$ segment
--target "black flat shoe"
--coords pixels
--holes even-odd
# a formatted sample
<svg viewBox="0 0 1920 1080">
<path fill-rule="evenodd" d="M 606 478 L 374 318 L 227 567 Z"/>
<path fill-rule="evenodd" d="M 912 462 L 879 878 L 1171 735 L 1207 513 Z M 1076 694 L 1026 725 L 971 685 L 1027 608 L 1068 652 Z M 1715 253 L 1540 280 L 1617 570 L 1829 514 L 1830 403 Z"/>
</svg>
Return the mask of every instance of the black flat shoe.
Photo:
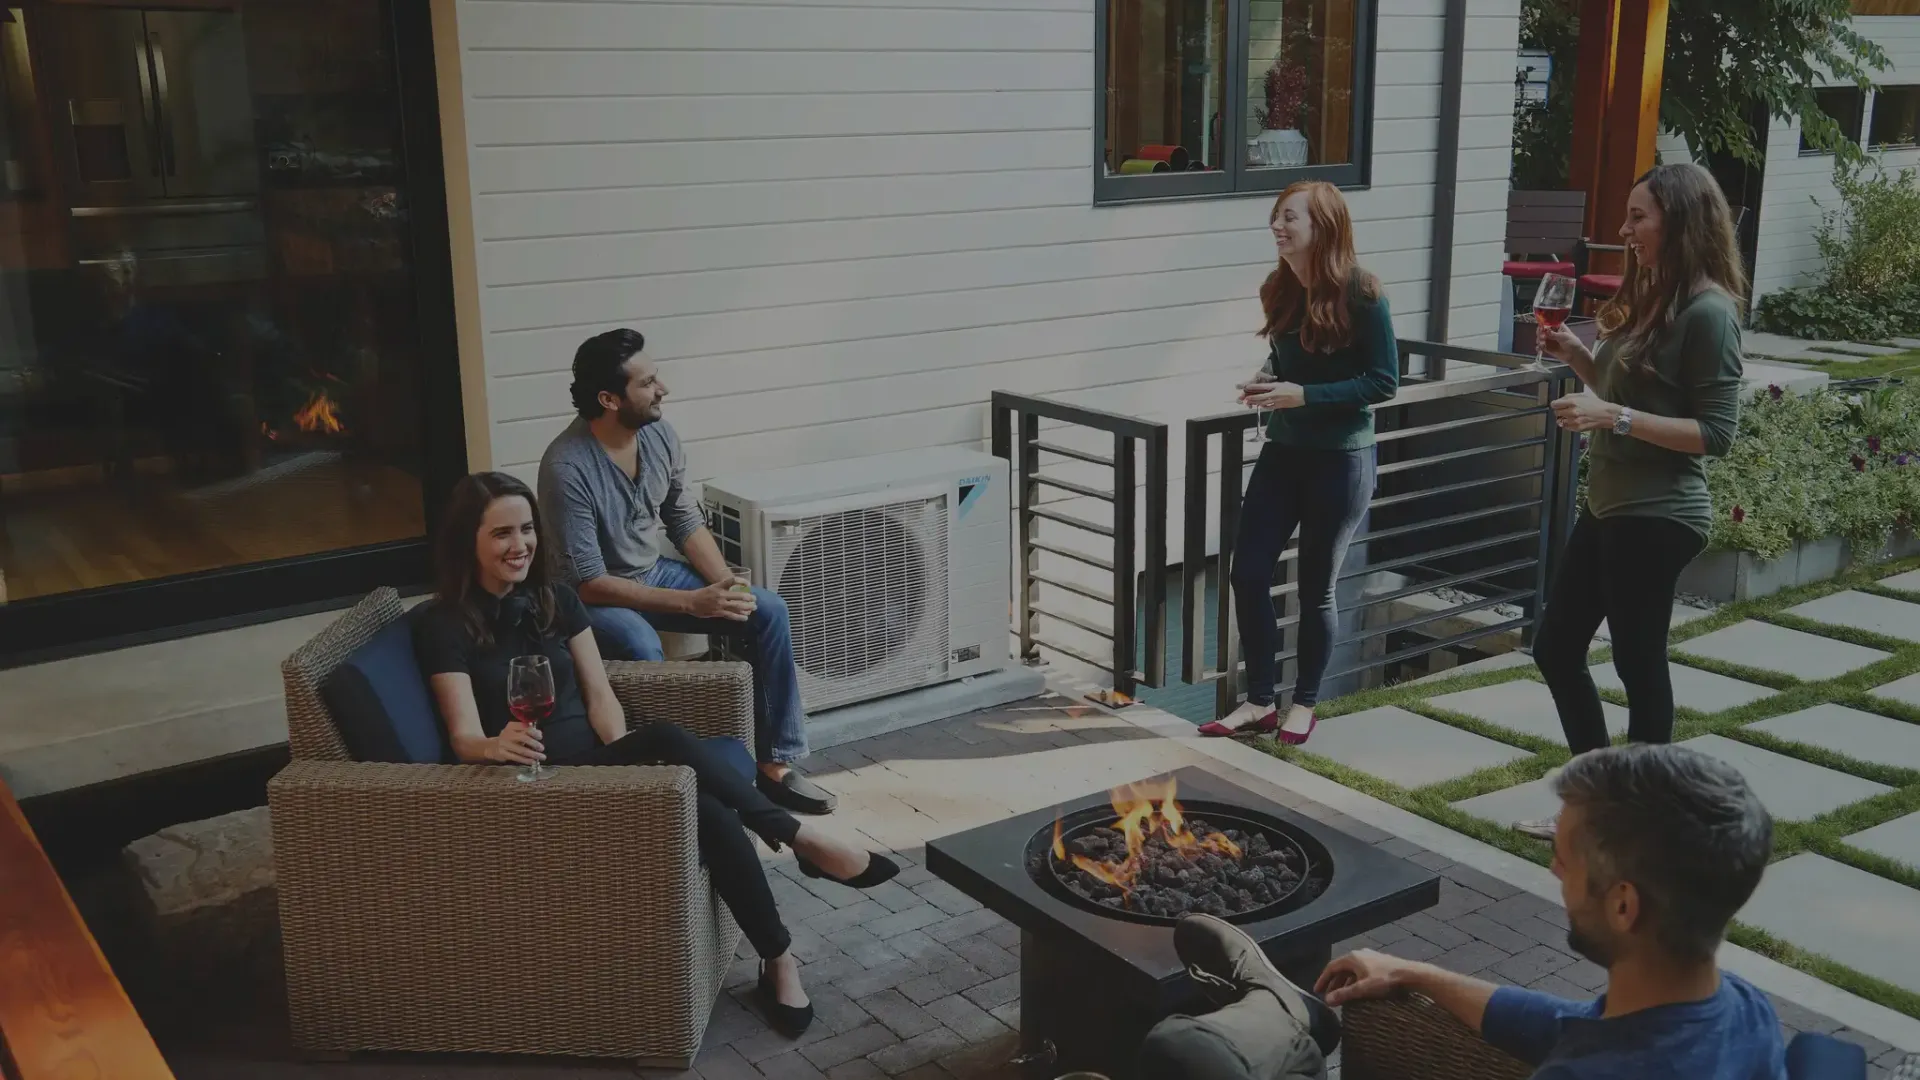
<svg viewBox="0 0 1920 1080">
<path fill-rule="evenodd" d="M 772 780 L 763 773 L 756 773 L 756 786 L 760 792 L 777 805 L 796 813 L 819 816 L 832 813 L 837 805 L 837 798 L 814 783 L 796 769 L 790 769 L 781 780 Z"/>
<path fill-rule="evenodd" d="M 861 873 L 850 879 L 842 879 L 832 875 L 796 853 L 796 858 L 801 872 L 811 878 L 827 880 L 855 889 L 870 889 L 892 879 L 899 873 L 899 866 L 888 857 L 875 852 L 869 852 L 870 860 L 868 865 Z"/>
<path fill-rule="evenodd" d="M 809 1029 L 815 1014 L 812 1003 L 797 1008 L 778 1002 L 763 967 L 757 986 L 761 1006 L 765 1012 L 768 1024 L 776 1032 L 790 1039 L 798 1039 Z"/>
</svg>

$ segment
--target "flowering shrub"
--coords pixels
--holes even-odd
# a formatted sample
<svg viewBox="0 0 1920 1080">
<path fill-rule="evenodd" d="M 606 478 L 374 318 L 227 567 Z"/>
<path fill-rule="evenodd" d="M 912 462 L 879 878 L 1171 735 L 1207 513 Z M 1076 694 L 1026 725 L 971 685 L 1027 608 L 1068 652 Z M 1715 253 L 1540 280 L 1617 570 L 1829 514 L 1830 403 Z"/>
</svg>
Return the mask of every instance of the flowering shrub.
<svg viewBox="0 0 1920 1080">
<path fill-rule="evenodd" d="M 1743 409 L 1737 438 L 1727 456 L 1708 462 L 1707 475 L 1717 517 L 1708 546 L 1717 549 L 1749 551 L 1762 558 L 1779 557 L 1795 543 L 1842 535 L 1859 548 L 1878 551 L 1897 529 L 1909 528 L 1920 516 L 1920 384 L 1908 383 L 1857 393 L 1821 391 L 1806 396 L 1780 393 L 1776 387 L 1757 394 Z"/>
</svg>

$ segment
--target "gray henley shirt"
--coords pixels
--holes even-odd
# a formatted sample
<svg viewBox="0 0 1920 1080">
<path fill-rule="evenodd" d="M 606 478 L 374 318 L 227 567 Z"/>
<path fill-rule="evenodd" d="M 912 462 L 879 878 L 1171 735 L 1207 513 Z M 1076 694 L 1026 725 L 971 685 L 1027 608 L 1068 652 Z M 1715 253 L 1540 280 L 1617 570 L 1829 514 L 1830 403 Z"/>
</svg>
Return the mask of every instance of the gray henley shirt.
<svg viewBox="0 0 1920 1080">
<path fill-rule="evenodd" d="M 638 430 L 637 477 L 630 480 L 595 438 L 585 420 L 577 418 L 545 451 L 538 473 L 538 495 L 554 565 L 561 579 L 576 586 L 606 574 L 641 581 L 665 553 L 667 543 L 677 550 L 705 523 L 701 508 L 688 490 L 685 451 L 673 426 L 661 419 Z"/>
</svg>

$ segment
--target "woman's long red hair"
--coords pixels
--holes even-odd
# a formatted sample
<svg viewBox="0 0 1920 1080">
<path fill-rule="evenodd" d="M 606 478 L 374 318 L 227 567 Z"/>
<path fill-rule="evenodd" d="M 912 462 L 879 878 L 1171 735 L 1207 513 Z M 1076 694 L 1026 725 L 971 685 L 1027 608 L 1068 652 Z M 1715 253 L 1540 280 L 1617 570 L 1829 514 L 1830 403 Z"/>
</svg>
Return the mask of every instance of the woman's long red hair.
<svg viewBox="0 0 1920 1080">
<path fill-rule="evenodd" d="M 1303 283 L 1283 258 L 1259 289 L 1265 320 L 1259 335 L 1270 339 L 1298 326 L 1302 345 L 1308 352 L 1329 352 L 1350 345 L 1353 339 L 1352 303 L 1358 297 L 1378 299 L 1378 280 L 1358 266 L 1350 212 L 1338 188 L 1324 181 L 1300 181 L 1285 189 L 1273 205 L 1268 224 L 1278 219 L 1283 203 L 1298 192 L 1307 194 L 1307 212 L 1313 235 L 1308 261 L 1312 282 Z"/>
</svg>

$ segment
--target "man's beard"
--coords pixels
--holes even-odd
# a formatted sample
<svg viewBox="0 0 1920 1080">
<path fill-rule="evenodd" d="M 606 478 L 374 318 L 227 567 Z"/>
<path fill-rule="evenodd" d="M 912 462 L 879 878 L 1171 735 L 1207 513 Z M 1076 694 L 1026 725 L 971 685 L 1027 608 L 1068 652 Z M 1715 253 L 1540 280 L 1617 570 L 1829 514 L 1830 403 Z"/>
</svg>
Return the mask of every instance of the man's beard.
<svg viewBox="0 0 1920 1080">
<path fill-rule="evenodd" d="M 637 409 L 629 405 L 623 404 L 616 414 L 619 423 L 628 430 L 636 431 L 647 425 L 660 420 L 660 409 L 657 404 L 646 410 Z"/>
<path fill-rule="evenodd" d="M 1610 968 L 1614 958 L 1612 948 L 1607 944 L 1584 932 L 1569 918 L 1570 927 L 1567 932 L 1567 941 L 1570 949 L 1602 968 Z"/>
</svg>

